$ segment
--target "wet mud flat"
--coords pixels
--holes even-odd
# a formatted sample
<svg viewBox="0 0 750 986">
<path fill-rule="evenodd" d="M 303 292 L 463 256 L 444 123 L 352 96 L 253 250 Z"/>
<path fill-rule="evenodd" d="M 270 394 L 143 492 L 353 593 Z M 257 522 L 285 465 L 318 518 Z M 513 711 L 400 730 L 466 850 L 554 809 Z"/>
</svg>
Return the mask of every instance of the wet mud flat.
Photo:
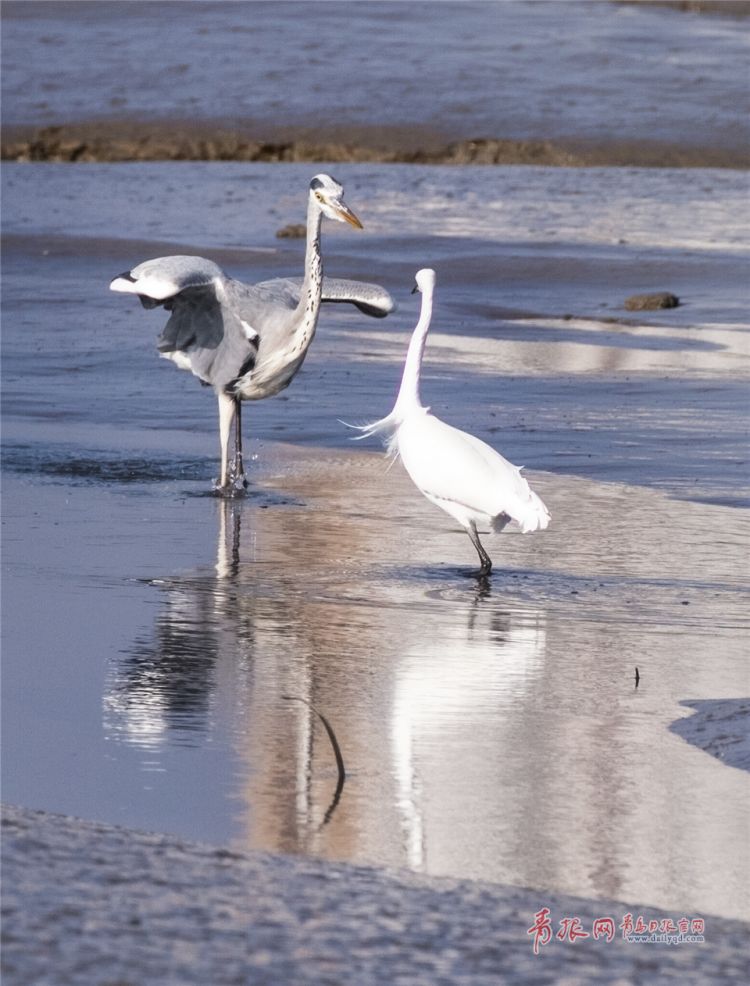
<svg viewBox="0 0 750 986">
<path fill-rule="evenodd" d="M 520 983 L 552 984 L 569 975 L 578 983 L 625 982 L 639 984 L 744 982 L 747 924 L 706 916 L 703 944 L 659 945 L 624 941 L 618 928 L 614 940 L 550 940 L 535 955 L 529 929 L 540 906 L 547 906 L 555 930 L 563 917 L 578 917 L 581 928 L 591 929 L 596 918 L 646 912 L 652 920 L 671 919 L 668 914 L 628 903 L 549 894 L 542 899 L 534 891 L 482 882 L 433 879 L 392 871 L 261 853 L 244 854 L 179 839 L 5 806 L 2 821 L 4 877 L 3 972 L 7 986 L 31 983 L 105 982 L 227 986 L 242 983 L 355 982 L 364 986 L 399 982 L 479 986 L 504 980 Z"/>
<path fill-rule="evenodd" d="M 431 165 L 526 165 L 568 167 L 750 168 L 750 151 L 742 147 L 725 147 L 704 142 L 695 144 L 624 138 L 600 141 L 577 139 L 515 139 L 478 135 L 470 139 L 454 140 L 425 128 L 351 126 L 341 134 L 318 127 L 313 133 L 301 128 L 260 127 L 252 121 L 233 127 L 169 120 L 142 122 L 108 121 L 63 123 L 44 127 L 16 125 L 2 128 L 1 160 L 23 162 L 91 163 L 95 162 L 216 161 L 279 163 L 390 163 Z"/>
</svg>

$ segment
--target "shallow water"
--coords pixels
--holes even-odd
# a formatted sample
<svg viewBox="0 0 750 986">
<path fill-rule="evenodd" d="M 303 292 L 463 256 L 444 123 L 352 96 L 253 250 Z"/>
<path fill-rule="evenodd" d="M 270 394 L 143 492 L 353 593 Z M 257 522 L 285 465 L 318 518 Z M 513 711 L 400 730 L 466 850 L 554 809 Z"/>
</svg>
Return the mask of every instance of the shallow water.
<svg viewBox="0 0 750 986">
<path fill-rule="evenodd" d="M 382 323 L 343 311 L 326 312 L 303 371 L 284 395 L 247 408 L 253 492 L 244 503 L 224 504 L 207 495 L 216 467 L 214 399 L 191 378 L 155 357 L 153 342 L 165 316 L 107 292 L 108 279 L 142 259 L 176 248 L 205 252 L 248 280 L 301 270 L 302 244 L 274 239 L 277 227 L 300 218 L 310 169 L 292 166 L 148 166 L 5 167 L 4 372 L 4 798 L 22 804 L 242 846 L 401 866 L 698 912 L 747 917 L 747 774 L 690 745 L 668 727 L 694 703 L 747 695 L 747 295 L 741 231 L 744 176 L 734 172 L 664 172 L 346 167 L 340 175 L 366 230 L 325 230 L 327 270 L 378 280 L 394 292 L 401 309 Z M 414 491 L 398 464 L 389 470 L 377 448 L 350 444 L 338 419 L 367 420 L 390 407 L 417 301 L 409 294 L 415 269 L 429 262 L 438 270 L 437 314 L 427 353 L 424 396 L 438 414 L 494 443 L 527 471 L 554 516 L 549 531 L 525 537 L 509 532 L 487 542 L 497 570 L 486 584 L 472 577 L 475 556 L 467 537 Z M 631 292 L 672 289 L 684 303 L 674 310 L 636 315 L 621 308 Z M 331 722 L 347 768 L 341 792 L 330 742 L 311 705 Z"/>
</svg>

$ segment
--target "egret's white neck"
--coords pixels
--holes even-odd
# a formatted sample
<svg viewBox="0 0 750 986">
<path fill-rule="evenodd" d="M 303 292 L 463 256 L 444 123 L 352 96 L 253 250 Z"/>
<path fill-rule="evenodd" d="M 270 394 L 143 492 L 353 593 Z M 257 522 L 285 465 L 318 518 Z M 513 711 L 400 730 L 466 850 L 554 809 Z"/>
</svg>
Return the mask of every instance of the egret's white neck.
<svg viewBox="0 0 750 986">
<path fill-rule="evenodd" d="M 421 365 L 427 336 L 430 326 L 433 303 L 433 289 L 430 284 L 422 293 L 422 299 L 420 315 L 409 344 L 400 387 L 393 413 L 400 417 L 409 411 L 422 408 L 419 389 Z"/>
</svg>

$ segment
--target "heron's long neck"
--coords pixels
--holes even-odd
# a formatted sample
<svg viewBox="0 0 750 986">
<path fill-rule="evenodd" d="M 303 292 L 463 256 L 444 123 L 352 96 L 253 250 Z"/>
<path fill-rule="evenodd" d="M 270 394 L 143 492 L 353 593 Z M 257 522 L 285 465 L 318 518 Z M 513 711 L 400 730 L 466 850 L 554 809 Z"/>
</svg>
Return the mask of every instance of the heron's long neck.
<svg viewBox="0 0 750 986">
<path fill-rule="evenodd" d="M 323 270 L 320 241 L 322 213 L 312 200 L 308 203 L 307 220 L 305 266 L 304 277 L 300 294 L 300 298 L 295 314 L 297 327 L 295 332 L 297 348 L 305 349 L 310 344 L 316 328 L 322 294 Z"/>
<path fill-rule="evenodd" d="M 409 345 L 400 387 L 394 410 L 396 414 L 400 416 L 410 410 L 422 408 L 419 389 L 421 365 L 427 336 L 430 326 L 432 311 L 432 288 L 422 292 L 422 300 L 420 316 L 411 338 Z"/>
</svg>

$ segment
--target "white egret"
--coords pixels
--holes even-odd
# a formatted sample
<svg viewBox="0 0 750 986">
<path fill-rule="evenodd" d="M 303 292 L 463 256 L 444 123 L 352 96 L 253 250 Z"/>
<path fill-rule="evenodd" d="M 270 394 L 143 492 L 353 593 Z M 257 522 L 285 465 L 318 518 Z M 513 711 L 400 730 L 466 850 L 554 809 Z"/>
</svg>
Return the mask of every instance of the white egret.
<svg viewBox="0 0 750 986">
<path fill-rule="evenodd" d="M 483 441 L 438 419 L 421 403 L 419 387 L 421 365 L 432 313 L 435 273 L 432 269 L 421 269 L 416 276 L 416 287 L 422 294 L 421 313 L 409 345 L 399 392 L 393 410 L 385 418 L 357 428 L 363 433 L 357 439 L 377 435 L 385 440 L 389 454 L 399 455 L 408 474 L 425 497 L 457 520 L 466 530 L 480 558 L 480 576 L 489 575 L 493 563 L 480 542 L 477 525 L 489 525 L 493 532 L 499 532 L 512 520 L 526 533 L 546 528 L 551 516 L 539 496 L 531 490 L 520 470 Z"/>
<path fill-rule="evenodd" d="M 395 308 L 389 293 L 377 285 L 323 277 L 320 239 L 322 216 L 363 228 L 359 220 L 343 200 L 343 186 L 328 175 L 320 174 L 311 179 L 308 198 L 305 267 L 302 280 L 276 279 L 248 286 L 227 276 L 214 262 L 200 257 L 172 256 L 148 260 L 111 281 L 110 290 L 138 295 L 145 308 L 161 306 L 172 313 L 157 343 L 160 354 L 197 376 L 204 384 L 212 386 L 218 397 L 221 457 L 220 477 L 214 487 L 218 493 L 231 496 L 243 492 L 247 485 L 242 459 L 241 430 L 241 401 L 267 398 L 286 388 L 301 367 L 316 330 L 321 302 L 350 302 L 369 315 L 382 318 Z M 235 426 L 234 459 L 229 463 L 229 439 L 233 421 Z"/>
</svg>

